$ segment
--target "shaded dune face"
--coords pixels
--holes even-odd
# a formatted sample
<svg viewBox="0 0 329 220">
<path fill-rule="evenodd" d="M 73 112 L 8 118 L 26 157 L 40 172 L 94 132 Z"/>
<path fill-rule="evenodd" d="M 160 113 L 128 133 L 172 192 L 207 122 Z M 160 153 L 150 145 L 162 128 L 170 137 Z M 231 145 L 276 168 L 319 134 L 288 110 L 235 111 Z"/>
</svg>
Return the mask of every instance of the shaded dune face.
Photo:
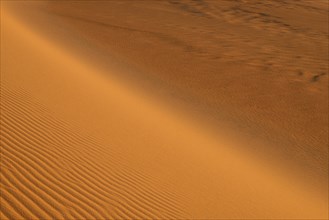
<svg viewBox="0 0 329 220">
<path fill-rule="evenodd" d="M 253 1 L 141 1 L 134 3 L 129 1 L 93 2 L 71 2 L 65 3 L 51 2 L 43 8 L 54 19 L 58 19 L 59 25 L 64 25 L 86 44 L 92 48 L 97 47 L 97 52 L 104 56 L 103 64 L 114 58 L 140 72 L 128 74 L 126 78 L 138 80 L 153 87 L 155 91 L 177 98 L 181 102 L 189 103 L 204 114 L 211 115 L 211 120 L 226 120 L 239 125 L 242 130 L 284 146 L 272 151 L 280 151 L 290 159 L 295 160 L 307 169 L 316 170 L 326 180 L 328 147 L 328 39 L 328 9 L 325 1 L 269 1 L 265 2 Z"/>
<path fill-rule="evenodd" d="M 328 152 L 328 82 L 328 50 L 327 7 L 325 1 L 216 1 L 169 1 L 97 1 L 1 2 L 1 168 L 0 219 L 321 219 L 328 218 L 327 166 Z"/>
</svg>

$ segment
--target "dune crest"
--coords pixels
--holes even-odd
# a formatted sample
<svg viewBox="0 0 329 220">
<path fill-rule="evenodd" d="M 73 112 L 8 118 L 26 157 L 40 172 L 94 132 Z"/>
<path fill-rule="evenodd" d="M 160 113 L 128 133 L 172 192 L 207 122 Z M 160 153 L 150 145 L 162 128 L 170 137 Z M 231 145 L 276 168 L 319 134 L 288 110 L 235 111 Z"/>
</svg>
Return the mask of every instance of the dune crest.
<svg viewBox="0 0 329 220">
<path fill-rule="evenodd" d="M 220 133 L 212 134 L 192 119 L 171 107 L 140 89 L 132 88 L 129 83 L 114 76 L 116 70 L 108 69 L 105 74 L 92 63 L 87 63 L 78 56 L 39 33 L 2 5 L 1 10 L 1 186 L 0 219 L 199 219 L 229 219 L 296 218 L 323 219 L 328 218 L 327 207 L 328 203 L 326 194 L 320 195 L 310 186 L 302 183 L 289 172 L 280 173 L 274 168 L 277 164 L 266 164 L 266 160 L 258 158 L 241 150 L 245 143 Z"/>
</svg>

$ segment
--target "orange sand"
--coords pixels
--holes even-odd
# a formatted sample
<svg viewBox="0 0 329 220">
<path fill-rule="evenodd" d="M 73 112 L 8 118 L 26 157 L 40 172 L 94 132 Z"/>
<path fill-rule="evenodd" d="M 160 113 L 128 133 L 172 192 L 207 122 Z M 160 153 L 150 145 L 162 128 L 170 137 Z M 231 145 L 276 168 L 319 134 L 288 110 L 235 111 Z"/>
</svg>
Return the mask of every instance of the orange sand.
<svg viewBox="0 0 329 220">
<path fill-rule="evenodd" d="M 327 178 L 328 140 L 327 71 L 325 63 L 329 53 L 322 47 L 329 43 L 318 33 L 327 34 L 321 13 L 329 11 L 320 0 L 309 13 L 304 10 L 313 4 L 305 0 L 295 5 L 296 13 L 314 15 L 294 20 L 291 28 L 279 22 L 264 23 L 261 16 L 265 6 L 247 5 L 241 0 L 233 11 L 229 1 L 189 1 L 144 1 L 72 2 L 1 2 L 1 194 L 0 219 L 324 219 L 328 218 Z M 288 13 L 288 7 L 271 0 L 273 9 L 269 12 L 289 23 L 293 16 Z M 217 33 L 212 31 L 213 20 L 207 21 L 209 16 L 218 21 L 222 31 Z M 308 25 L 314 29 L 299 33 L 290 33 L 294 28 Z M 250 40 L 258 34 L 260 29 L 266 33 L 258 43 Z M 302 47 L 294 44 L 286 45 L 294 34 L 298 43 L 305 43 Z M 253 33 L 240 25 L 249 20 Z M 223 50 L 218 42 L 236 45 Z M 199 22 L 193 36 L 191 31 L 193 22 Z M 213 58 L 220 55 L 224 58 L 215 64 Z M 294 53 L 306 56 L 295 60 Z M 258 14 L 250 15 L 250 10 L 260 10 Z M 88 20 L 101 19 L 97 24 Z M 288 33 L 280 38 L 276 33 Z M 292 161 L 284 159 L 285 152 Z M 225 9 L 221 15 L 216 10 Z M 208 3 L 208 9 L 200 3 Z M 265 62 L 273 63 L 267 68 Z M 293 71 L 302 71 L 301 76 Z M 237 126 L 246 127 L 238 131 Z M 108 25 L 112 20 L 118 23 Z M 75 19 L 79 14 L 83 19 Z"/>
</svg>

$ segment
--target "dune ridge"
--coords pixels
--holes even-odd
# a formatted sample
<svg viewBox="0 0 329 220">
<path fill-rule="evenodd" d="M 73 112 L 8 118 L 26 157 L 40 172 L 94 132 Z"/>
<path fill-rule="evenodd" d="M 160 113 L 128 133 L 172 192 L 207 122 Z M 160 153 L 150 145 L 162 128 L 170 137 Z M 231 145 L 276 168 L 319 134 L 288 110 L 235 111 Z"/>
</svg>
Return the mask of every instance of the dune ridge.
<svg viewBox="0 0 329 220">
<path fill-rule="evenodd" d="M 1 204 L 0 211 L 1 219 L 190 219 L 293 218 L 328 219 L 326 192 L 321 190 L 319 195 L 315 193 L 316 189 L 302 183 L 294 174 L 288 172 L 278 176 L 274 168 L 277 164 L 269 164 L 256 157 L 234 148 L 234 144 L 245 145 L 218 133 L 213 136 L 200 126 L 165 107 L 166 103 L 150 98 L 141 91 L 135 90 L 125 83 L 105 74 L 91 64 L 84 62 L 76 55 L 47 39 L 14 15 L 2 5 L 1 10 L 1 148 Z M 114 70 L 108 69 L 108 75 Z"/>
<path fill-rule="evenodd" d="M 146 0 L 133 3 L 126 1 L 62 2 L 22 3 L 16 8 L 22 20 L 28 20 L 48 38 L 65 45 L 73 51 L 100 67 L 111 69 L 113 63 L 125 71 L 114 71 L 110 74 L 132 81 L 140 87 L 152 87 L 151 93 L 163 93 L 181 103 L 191 104 L 191 109 L 203 111 L 202 115 L 212 115 L 210 120 L 221 125 L 223 119 L 236 124 L 238 128 L 255 136 L 274 142 L 275 147 L 267 154 L 278 153 L 304 167 L 317 176 L 321 176 L 326 182 L 328 170 L 328 78 L 327 3 L 319 1 L 269 1 L 265 3 L 253 0 L 245 1 L 170 0 L 159 1 Z M 52 29 L 47 28 L 48 24 L 52 24 Z M 19 10 L 25 8 L 29 10 Z"/>
<path fill-rule="evenodd" d="M 1 97 L 1 145 L 2 183 L 1 194 L 4 205 L 1 210 L 3 216 L 12 219 L 53 219 L 105 219 L 109 217 L 116 219 L 139 218 L 172 218 L 182 212 L 179 208 L 170 204 L 173 199 L 171 193 L 164 191 L 164 193 L 154 193 L 158 191 L 145 182 L 143 175 L 120 166 L 116 164 L 116 160 L 124 160 L 118 155 L 112 158 L 109 154 L 105 159 L 111 161 L 106 163 L 106 167 L 95 166 L 86 159 L 87 155 L 99 155 L 104 154 L 104 146 L 96 140 L 81 135 L 81 131 L 72 131 L 65 122 L 58 120 L 56 116 L 49 114 L 49 110 L 38 102 L 20 87 L 13 88 L 7 84 L 5 73 L 2 78 Z M 115 171 L 110 169 L 111 165 L 115 167 Z M 103 206 L 115 207 L 114 210 Z"/>
</svg>

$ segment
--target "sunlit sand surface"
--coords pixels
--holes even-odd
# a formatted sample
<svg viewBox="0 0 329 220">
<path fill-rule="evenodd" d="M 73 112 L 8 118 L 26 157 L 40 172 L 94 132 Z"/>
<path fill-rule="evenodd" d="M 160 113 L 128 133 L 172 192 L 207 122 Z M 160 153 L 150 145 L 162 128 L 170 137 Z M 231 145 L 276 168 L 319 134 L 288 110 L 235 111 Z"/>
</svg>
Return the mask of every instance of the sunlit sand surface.
<svg viewBox="0 0 329 220">
<path fill-rule="evenodd" d="M 1 190 L 0 219 L 328 219 L 328 214 L 328 7 L 326 1 L 225 1 L 187 1 L 119 1 L 1 1 Z"/>
</svg>

